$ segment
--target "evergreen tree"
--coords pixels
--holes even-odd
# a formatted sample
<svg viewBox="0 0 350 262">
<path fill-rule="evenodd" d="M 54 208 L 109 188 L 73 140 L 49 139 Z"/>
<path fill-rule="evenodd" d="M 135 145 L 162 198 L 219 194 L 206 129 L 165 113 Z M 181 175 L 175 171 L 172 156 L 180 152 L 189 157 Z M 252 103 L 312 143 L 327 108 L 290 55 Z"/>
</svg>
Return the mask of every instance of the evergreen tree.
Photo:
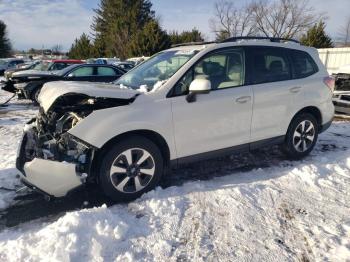
<svg viewBox="0 0 350 262">
<path fill-rule="evenodd" d="M 11 43 L 7 35 L 7 33 L 6 24 L 2 21 L 0 19 L 0 58 L 5 58 L 11 56 L 12 48 Z"/>
<path fill-rule="evenodd" d="M 90 41 L 89 37 L 84 33 L 80 36 L 80 38 L 79 39 L 75 39 L 75 42 L 73 43 L 68 55 L 70 58 L 75 59 L 84 59 L 91 58 L 93 55 L 93 46 Z"/>
<path fill-rule="evenodd" d="M 180 34 L 176 31 L 170 32 L 169 36 L 172 45 L 183 43 L 194 42 L 203 42 L 204 40 L 204 39 L 201 32 L 195 28 L 193 28 L 192 31 L 184 31 L 181 33 Z"/>
<path fill-rule="evenodd" d="M 154 11 L 151 10 L 152 4 L 149 0 L 135 0 L 131 1 L 127 0 L 101 0 L 98 8 L 94 10 L 96 14 L 93 23 L 92 28 L 95 33 L 94 35 L 95 39 L 95 48 L 99 55 L 112 57 L 116 56 L 123 59 L 131 55 L 134 51 L 131 50 L 132 40 L 140 37 L 137 35 L 143 33 L 144 28 L 150 21 L 154 21 L 155 19 Z"/>
<path fill-rule="evenodd" d="M 144 55 L 146 56 L 150 56 L 162 50 L 166 49 L 170 47 L 170 41 L 169 37 L 166 32 L 162 30 L 156 20 L 151 20 L 145 25 L 143 29 L 136 33 L 132 41 L 130 47 L 130 56 L 140 56 Z"/>
<path fill-rule="evenodd" d="M 306 34 L 305 34 L 301 37 L 300 42 L 304 45 L 311 46 L 317 48 L 329 48 L 333 47 L 333 44 L 331 38 L 326 34 L 325 29 L 325 22 L 321 21 L 317 24 L 316 24 L 308 30 Z"/>
</svg>

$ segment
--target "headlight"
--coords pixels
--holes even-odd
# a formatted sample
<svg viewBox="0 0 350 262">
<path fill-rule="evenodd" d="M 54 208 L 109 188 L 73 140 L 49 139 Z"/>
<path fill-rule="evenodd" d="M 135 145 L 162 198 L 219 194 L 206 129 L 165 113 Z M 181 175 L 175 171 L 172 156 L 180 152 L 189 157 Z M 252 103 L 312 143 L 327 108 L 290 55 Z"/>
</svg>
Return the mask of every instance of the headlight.
<svg viewBox="0 0 350 262">
<path fill-rule="evenodd" d="M 23 89 L 27 84 L 28 83 L 17 83 L 19 84 L 14 84 L 15 88 L 19 89 Z"/>
</svg>

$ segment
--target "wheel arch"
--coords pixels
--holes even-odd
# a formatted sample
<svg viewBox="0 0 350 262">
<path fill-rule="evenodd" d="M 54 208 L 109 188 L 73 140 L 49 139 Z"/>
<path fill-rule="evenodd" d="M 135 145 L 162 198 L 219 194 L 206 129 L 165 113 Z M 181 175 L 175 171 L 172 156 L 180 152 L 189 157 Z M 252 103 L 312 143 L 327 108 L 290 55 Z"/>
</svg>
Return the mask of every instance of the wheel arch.
<svg viewBox="0 0 350 262">
<path fill-rule="evenodd" d="M 167 142 L 166 141 L 163 136 L 156 132 L 151 130 L 143 129 L 139 129 L 141 130 L 135 130 L 122 133 L 112 138 L 105 143 L 96 153 L 93 159 L 92 165 L 92 169 L 91 169 L 93 177 L 98 177 L 96 175 L 98 171 L 98 163 L 101 161 L 104 154 L 109 148 L 119 141 L 128 137 L 133 136 L 141 136 L 146 138 L 150 140 L 158 146 L 164 158 L 165 166 L 167 169 L 170 165 L 170 149 Z"/>
<path fill-rule="evenodd" d="M 318 129 L 321 130 L 322 124 L 322 116 L 321 112 L 317 107 L 313 106 L 308 106 L 303 108 L 296 113 L 294 115 L 289 124 L 288 129 L 295 118 L 299 115 L 303 113 L 308 113 L 314 116 L 316 120 L 318 125 Z"/>
</svg>

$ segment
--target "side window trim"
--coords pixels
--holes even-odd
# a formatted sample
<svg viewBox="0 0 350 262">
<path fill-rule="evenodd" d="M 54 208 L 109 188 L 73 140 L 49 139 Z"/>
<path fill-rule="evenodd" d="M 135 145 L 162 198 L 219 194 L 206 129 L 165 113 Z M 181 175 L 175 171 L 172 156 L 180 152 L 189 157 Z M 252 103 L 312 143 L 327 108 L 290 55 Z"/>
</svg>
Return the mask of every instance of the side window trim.
<svg viewBox="0 0 350 262">
<path fill-rule="evenodd" d="M 226 47 L 214 50 L 205 54 L 201 57 L 183 74 L 173 86 L 169 92 L 167 93 L 166 98 L 170 98 L 175 97 L 184 96 L 187 94 L 180 94 L 178 95 L 174 94 L 175 90 L 175 88 L 180 82 L 186 74 L 192 71 L 192 78 L 194 78 L 194 69 L 198 63 L 202 61 L 204 59 L 212 55 L 218 54 L 222 52 L 236 51 L 238 50 L 242 51 L 242 56 L 243 56 L 242 60 L 243 64 L 243 70 L 244 76 L 243 83 L 242 85 L 229 87 L 218 89 L 214 89 L 209 92 L 216 91 L 225 90 L 227 89 L 239 87 L 247 85 L 246 80 L 247 80 L 247 76 L 246 55 L 246 48 L 243 46 L 234 46 L 232 47 Z"/>
</svg>

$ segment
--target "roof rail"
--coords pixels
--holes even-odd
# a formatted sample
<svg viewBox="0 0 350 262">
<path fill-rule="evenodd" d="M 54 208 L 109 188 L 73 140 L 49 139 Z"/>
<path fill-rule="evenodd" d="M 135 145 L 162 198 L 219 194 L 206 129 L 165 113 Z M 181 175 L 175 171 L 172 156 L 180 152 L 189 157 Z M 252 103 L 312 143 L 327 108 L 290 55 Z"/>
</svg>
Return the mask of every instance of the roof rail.
<svg viewBox="0 0 350 262">
<path fill-rule="evenodd" d="M 234 37 L 228 38 L 220 42 L 222 43 L 231 42 L 235 42 L 241 40 L 269 40 L 272 42 L 279 42 L 277 43 L 286 42 L 292 42 L 301 44 L 300 43 L 300 42 L 294 39 L 281 38 L 271 37 L 263 37 L 247 36 L 244 36 L 240 37 Z"/>
<path fill-rule="evenodd" d="M 198 45 L 203 45 L 208 44 L 217 43 L 219 42 L 212 41 L 210 42 L 189 42 L 177 44 L 171 45 L 171 47 L 179 47 L 183 46 Z"/>
</svg>

